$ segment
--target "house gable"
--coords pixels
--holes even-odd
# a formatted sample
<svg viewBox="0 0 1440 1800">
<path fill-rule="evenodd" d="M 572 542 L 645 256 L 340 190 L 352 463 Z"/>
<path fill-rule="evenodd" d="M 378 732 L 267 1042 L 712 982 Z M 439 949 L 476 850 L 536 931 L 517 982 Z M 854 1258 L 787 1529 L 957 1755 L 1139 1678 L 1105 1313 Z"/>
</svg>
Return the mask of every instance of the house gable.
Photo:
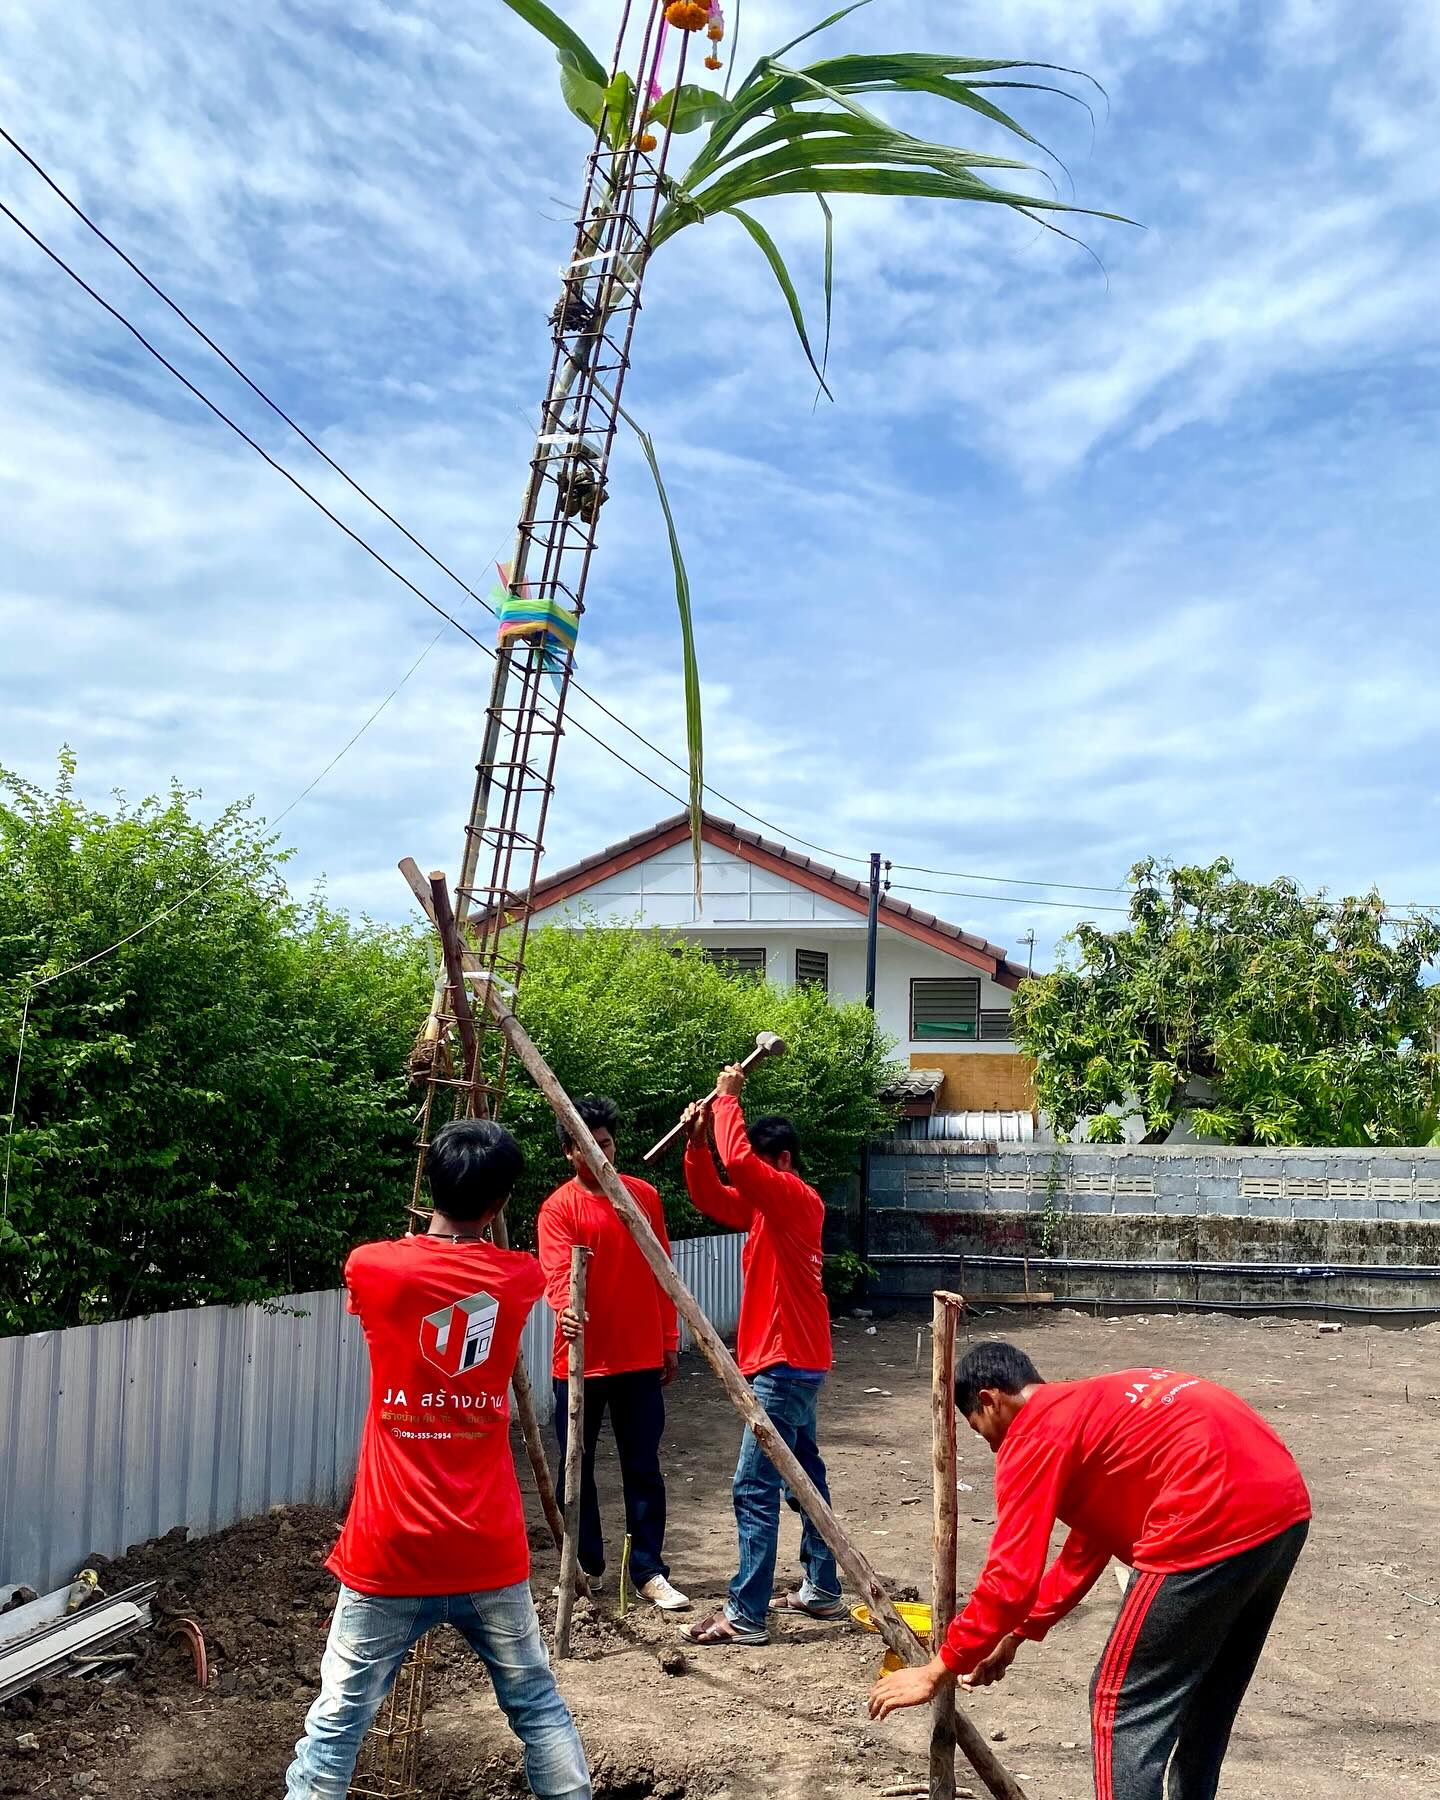
<svg viewBox="0 0 1440 1800">
<path fill-rule="evenodd" d="M 537 921 L 557 911 L 584 912 L 615 923 L 639 918 L 651 926 L 697 929 L 822 924 L 832 928 L 863 927 L 868 915 L 868 886 L 708 814 L 703 825 L 703 904 L 696 912 L 688 818 L 680 816 L 633 837 L 537 885 L 533 902 Z M 879 915 L 883 927 L 979 970 L 1003 987 L 1015 988 L 1024 974 L 997 946 L 886 895 Z"/>
</svg>

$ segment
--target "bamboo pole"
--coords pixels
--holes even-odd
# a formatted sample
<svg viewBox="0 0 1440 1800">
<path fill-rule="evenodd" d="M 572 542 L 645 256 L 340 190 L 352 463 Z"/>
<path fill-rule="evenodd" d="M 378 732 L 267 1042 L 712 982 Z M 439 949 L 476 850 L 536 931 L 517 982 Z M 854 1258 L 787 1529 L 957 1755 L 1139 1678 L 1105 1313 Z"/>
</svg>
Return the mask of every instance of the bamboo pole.
<svg viewBox="0 0 1440 1800">
<path fill-rule="evenodd" d="M 932 1409 L 933 1503 L 931 1652 L 938 1655 L 956 1610 L 956 1569 L 958 1553 L 958 1480 L 954 1384 L 957 1309 L 948 1295 L 938 1292 L 933 1297 L 932 1344 Z M 946 1683 L 932 1702 L 929 1789 L 930 1800 L 956 1800 L 957 1703 L 954 1684 Z"/>
<path fill-rule="evenodd" d="M 569 1309 L 580 1322 L 576 1337 L 569 1342 L 568 1353 L 567 1440 L 564 1474 L 563 1539 L 560 1564 L 556 1636 L 556 1659 L 568 1659 L 571 1653 L 571 1622 L 576 1590 L 584 1428 L 584 1333 L 587 1249 L 579 1244 L 572 1246 L 569 1295 Z"/>
<path fill-rule="evenodd" d="M 735 1408 L 868 1605 L 873 1620 L 886 1645 L 908 1665 L 925 1660 L 923 1648 L 902 1621 L 877 1572 L 854 1543 L 760 1405 L 719 1336 L 677 1274 L 648 1221 L 596 1143 L 595 1138 L 527 1033 L 487 976 L 482 983 L 487 1007 L 511 1048 L 549 1102 L 637 1244 L 660 1286 L 674 1303 Z M 995 1800 L 1027 1800 L 1024 1793 L 965 1714 L 957 1711 L 957 1740 Z"/>
</svg>

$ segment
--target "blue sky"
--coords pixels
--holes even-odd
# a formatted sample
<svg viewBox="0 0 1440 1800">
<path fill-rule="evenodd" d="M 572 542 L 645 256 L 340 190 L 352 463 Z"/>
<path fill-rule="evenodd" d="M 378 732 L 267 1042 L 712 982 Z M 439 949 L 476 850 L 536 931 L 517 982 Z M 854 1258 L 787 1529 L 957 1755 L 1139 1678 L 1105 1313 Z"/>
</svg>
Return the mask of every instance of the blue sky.
<svg viewBox="0 0 1440 1800">
<path fill-rule="evenodd" d="M 656 437 L 692 568 L 712 782 L 785 830 L 847 854 L 1030 879 L 1116 884 L 1140 855 L 1231 856 L 1244 874 L 1440 902 L 1436 588 L 1440 359 L 1435 283 L 1439 206 L 1440 10 L 1397 3 L 1021 0 L 980 8 L 881 0 L 834 31 L 826 48 L 945 49 L 1082 66 L 1106 85 L 1095 123 L 1046 96 L 1016 96 L 1017 111 L 1066 158 L 1079 200 L 1144 222 L 1084 228 L 1104 265 L 996 209 L 857 200 L 840 208 L 833 406 L 819 406 L 778 298 L 748 239 L 723 220 L 681 234 L 653 265 L 628 402 Z M 496 1 L 230 6 L 159 0 L 141 9 L 12 0 L 0 25 L 0 121 L 348 468 L 482 593 L 512 527 L 587 143 L 558 100 L 550 53 Z M 177 774 L 214 808 L 247 793 L 271 816 L 327 763 L 435 636 L 436 620 L 248 452 L 0 217 L 0 763 L 45 780 L 62 741 L 77 748 L 86 792 L 151 792 Z M 284 827 L 301 881 L 323 873 L 334 900 L 385 917 L 406 911 L 396 860 L 456 864 L 490 664 L 448 627 L 393 704 Z M 616 466 L 580 656 L 585 684 L 677 756 L 684 739 L 668 554 L 646 471 L 629 445 Z M 447 608 L 476 609 L 322 468 L 1 145 L 0 195 L 264 443 Z M 672 803 L 580 738 L 563 749 L 551 868 L 674 811 Z M 1085 910 L 1006 903 L 909 895 L 1001 943 L 1053 938 Z M 811 207 L 784 201 L 766 215 L 815 305 L 821 246 Z M 749 51 L 777 45 L 822 9 L 745 0 Z M 612 0 L 584 0 L 565 14 L 607 49 Z M 899 122 L 998 147 L 922 102 Z"/>
</svg>

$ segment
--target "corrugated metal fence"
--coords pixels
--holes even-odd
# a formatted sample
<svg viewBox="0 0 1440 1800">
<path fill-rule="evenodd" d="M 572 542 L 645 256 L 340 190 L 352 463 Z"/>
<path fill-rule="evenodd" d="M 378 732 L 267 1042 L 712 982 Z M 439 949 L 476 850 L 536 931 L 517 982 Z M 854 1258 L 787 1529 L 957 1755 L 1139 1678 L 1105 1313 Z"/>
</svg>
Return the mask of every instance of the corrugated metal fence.
<svg viewBox="0 0 1440 1800">
<path fill-rule="evenodd" d="M 368 1365 L 360 1323 L 345 1310 L 343 1290 L 291 1296 L 262 1305 L 187 1310 L 0 1341 L 0 1585 L 23 1581 L 44 1591 L 69 1578 L 89 1551 L 110 1555 L 182 1523 L 199 1536 L 278 1504 L 338 1503 L 349 1489 L 368 1392 Z M 739 1314 L 741 1236 L 731 1234 L 676 1242 L 675 1267 L 718 1330 L 732 1330 Z M 555 1320 L 542 1301 L 527 1324 L 523 1345 L 542 1419 L 552 1410 L 548 1372 Z"/>
</svg>

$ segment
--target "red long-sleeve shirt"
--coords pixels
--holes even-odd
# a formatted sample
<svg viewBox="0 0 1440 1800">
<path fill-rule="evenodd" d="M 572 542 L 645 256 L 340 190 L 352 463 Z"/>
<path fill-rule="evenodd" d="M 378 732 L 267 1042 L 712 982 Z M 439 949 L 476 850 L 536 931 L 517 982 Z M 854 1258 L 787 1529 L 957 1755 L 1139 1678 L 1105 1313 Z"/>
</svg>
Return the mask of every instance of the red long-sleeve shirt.
<svg viewBox="0 0 1440 1800">
<path fill-rule="evenodd" d="M 673 1302 L 664 1294 L 629 1231 L 605 1195 L 587 1188 L 574 1178 L 546 1198 L 537 1217 L 537 1247 L 549 1302 L 557 1315 L 568 1305 L 571 1251 L 577 1244 L 592 1250 L 586 1273 L 585 1377 L 602 1376 L 662 1368 L 665 1352 L 678 1349 L 678 1322 Z M 620 1179 L 644 1212 L 668 1256 L 670 1247 L 660 1194 L 650 1183 L 623 1174 Z M 557 1379 L 568 1375 L 568 1347 L 557 1328 L 552 1368 Z"/>
<path fill-rule="evenodd" d="M 1208 1566 L 1266 1541 L 1311 1516 L 1310 1498 L 1299 1469 L 1277 1433 L 1256 1413 L 1226 1388 L 1172 1371 L 1140 1369 L 1069 1383 L 1045 1384 L 1031 1394 L 1007 1433 L 996 1460 L 996 1528 L 982 1574 L 963 1613 L 953 1622 L 940 1655 L 955 1674 L 968 1673 L 1012 1631 L 1037 1641 L 1082 1600 L 1112 1557 L 1138 1570 L 1162 1574 Z M 1057 1517 L 1072 1528 L 1049 1572 L 1045 1567 L 1051 1533 Z"/>
<path fill-rule="evenodd" d="M 687 1144 L 685 1167 L 688 1190 L 696 1207 L 721 1224 L 749 1233 L 742 1257 L 743 1285 L 737 1339 L 737 1363 L 746 1377 L 780 1364 L 807 1371 L 827 1372 L 833 1363 L 829 1311 L 823 1288 L 823 1200 L 798 1174 L 779 1171 L 756 1155 L 750 1143 L 739 1101 L 724 1095 L 714 1103 L 715 1142 L 733 1186 L 723 1185 L 708 1147 Z"/>
</svg>

